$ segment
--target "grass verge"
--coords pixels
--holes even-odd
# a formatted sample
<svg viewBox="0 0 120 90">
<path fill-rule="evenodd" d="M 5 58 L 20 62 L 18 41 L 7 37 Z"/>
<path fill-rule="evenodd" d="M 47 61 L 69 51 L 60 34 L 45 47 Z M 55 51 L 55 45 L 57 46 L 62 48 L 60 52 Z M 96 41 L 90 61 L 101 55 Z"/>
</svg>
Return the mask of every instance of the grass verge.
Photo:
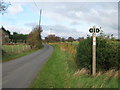
<svg viewBox="0 0 120 90">
<path fill-rule="evenodd" d="M 86 75 L 82 74 L 84 75 L 74 75 L 74 74 L 77 69 L 76 65 L 72 62 L 70 55 L 66 52 L 60 50 L 60 49 L 57 45 L 53 45 L 55 49 L 52 56 L 51 57 L 40 71 L 38 75 L 31 84 L 30 88 L 118 88 L 118 78 L 108 77 L 103 75 L 96 77 L 94 77 Z"/>
<path fill-rule="evenodd" d="M 2 57 L 2 62 L 6 62 L 20 57 L 28 55 L 36 51 L 41 50 L 39 49 L 32 49 L 34 50 L 25 51 L 20 53 L 14 54 L 9 54 L 11 55 L 7 54 L 3 56 Z M 41 49 L 45 47 L 43 45 L 43 47 Z"/>
<path fill-rule="evenodd" d="M 38 50 L 39 49 L 34 49 L 36 50 L 31 50 L 23 52 L 17 54 L 9 55 L 8 54 L 4 56 L 2 56 L 2 62 L 10 61 L 11 60 L 24 56 L 32 53 Z"/>
</svg>

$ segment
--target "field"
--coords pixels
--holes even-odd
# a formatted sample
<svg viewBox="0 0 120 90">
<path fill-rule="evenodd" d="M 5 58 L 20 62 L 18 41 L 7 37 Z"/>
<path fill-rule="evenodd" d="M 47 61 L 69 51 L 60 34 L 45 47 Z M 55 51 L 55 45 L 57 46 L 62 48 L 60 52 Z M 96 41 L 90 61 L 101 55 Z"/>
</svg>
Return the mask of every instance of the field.
<svg viewBox="0 0 120 90">
<path fill-rule="evenodd" d="M 25 51 L 30 50 L 30 46 L 28 45 L 3 45 L 2 47 L 4 51 L 8 54 L 12 54 L 19 53 Z"/>
<path fill-rule="evenodd" d="M 72 56 L 69 54 L 77 53 L 71 48 L 70 50 L 70 46 L 68 49 L 66 47 L 66 45 L 58 44 L 59 45 L 55 44 L 57 45 L 53 45 L 55 49 L 53 54 L 52 56 L 47 62 L 39 73 L 38 75 L 32 83 L 30 87 L 33 88 L 118 88 L 118 78 L 116 77 L 107 76 L 106 74 L 98 75 L 95 77 L 92 76 L 88 74 L 85 73 L 88 72 L 84 69 L 80 70 L 78 70 L 78 68 L 74 61 L 74 55 Z M 66 52 L 67 49 L 70 52 Z"/>
<path fill-rule="evenodd" d="M 5 51 L 1 53 L 4 53 L 3 57 L 2 55 L 2 60 L 3 62 L 11 60 L 19 57 L 24 56 L 28 54 L 32 53 L 37 50 L 31 50 L 29 45 L 26 45 L 23 44 L 19 45 L 2 45 L 2 49 Z"/>
</svg>

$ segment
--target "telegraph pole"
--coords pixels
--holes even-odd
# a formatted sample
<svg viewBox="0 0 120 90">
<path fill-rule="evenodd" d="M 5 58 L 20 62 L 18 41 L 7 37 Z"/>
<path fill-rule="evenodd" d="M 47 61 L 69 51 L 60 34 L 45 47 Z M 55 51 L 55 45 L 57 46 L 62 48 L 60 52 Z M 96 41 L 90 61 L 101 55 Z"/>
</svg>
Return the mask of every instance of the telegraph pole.
<svg viewBox="0 0 120 90">
<path fill-rule="evenodd" d="M 89 32 L 93 34 L 92 35 L 93 40 L 91 41 L 93 41 L 92 50 L 92 75 L 95 76 L 96 74 L 96 33 L 99 33 L 101 28 L 100 29 L 95 27 L 94 25 L 92 29 L 91 27 L 89 30 Z"/>
<path fill-rule="evenodd" d="M 41 21 L 41 17 L 42 9 L 40 9 L 40 13 L 39 22 L 39 31 L 40 29 Z"/>
</svg>

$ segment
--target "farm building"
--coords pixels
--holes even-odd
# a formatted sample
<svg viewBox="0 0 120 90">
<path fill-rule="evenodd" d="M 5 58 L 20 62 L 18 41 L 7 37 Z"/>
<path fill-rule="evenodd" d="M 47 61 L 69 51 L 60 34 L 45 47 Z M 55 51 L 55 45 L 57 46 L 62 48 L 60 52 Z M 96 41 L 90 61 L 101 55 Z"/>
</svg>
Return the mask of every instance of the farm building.
<svg viewBox="0 0 120 90">
<path fill-rule="evenodd" d="M 10 40 L 9 35 L 7 30 L 6 32 L 6 29 L 2 26 L 0 29 L 0 43 L 4 44 L 9 43 Z"/>
</svg>

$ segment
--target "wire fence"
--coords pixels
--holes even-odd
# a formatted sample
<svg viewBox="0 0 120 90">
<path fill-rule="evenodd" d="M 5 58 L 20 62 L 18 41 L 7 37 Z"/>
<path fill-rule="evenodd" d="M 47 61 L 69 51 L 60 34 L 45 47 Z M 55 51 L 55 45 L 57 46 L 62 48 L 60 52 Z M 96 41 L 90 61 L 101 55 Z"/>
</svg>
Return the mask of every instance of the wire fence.
<svg viewBox="0 0 120 90">
<path fill-rule="evenodd" d="M 20 44 L 22 45 L 2 45 L 2 50 L 3 50 L 5 54 L 11 54 L 9 55 L 14 54 L 15 54 L 27 51 L 31 50 L 30 46 L 25 44 L 24 45 Z"/>
</svg>

